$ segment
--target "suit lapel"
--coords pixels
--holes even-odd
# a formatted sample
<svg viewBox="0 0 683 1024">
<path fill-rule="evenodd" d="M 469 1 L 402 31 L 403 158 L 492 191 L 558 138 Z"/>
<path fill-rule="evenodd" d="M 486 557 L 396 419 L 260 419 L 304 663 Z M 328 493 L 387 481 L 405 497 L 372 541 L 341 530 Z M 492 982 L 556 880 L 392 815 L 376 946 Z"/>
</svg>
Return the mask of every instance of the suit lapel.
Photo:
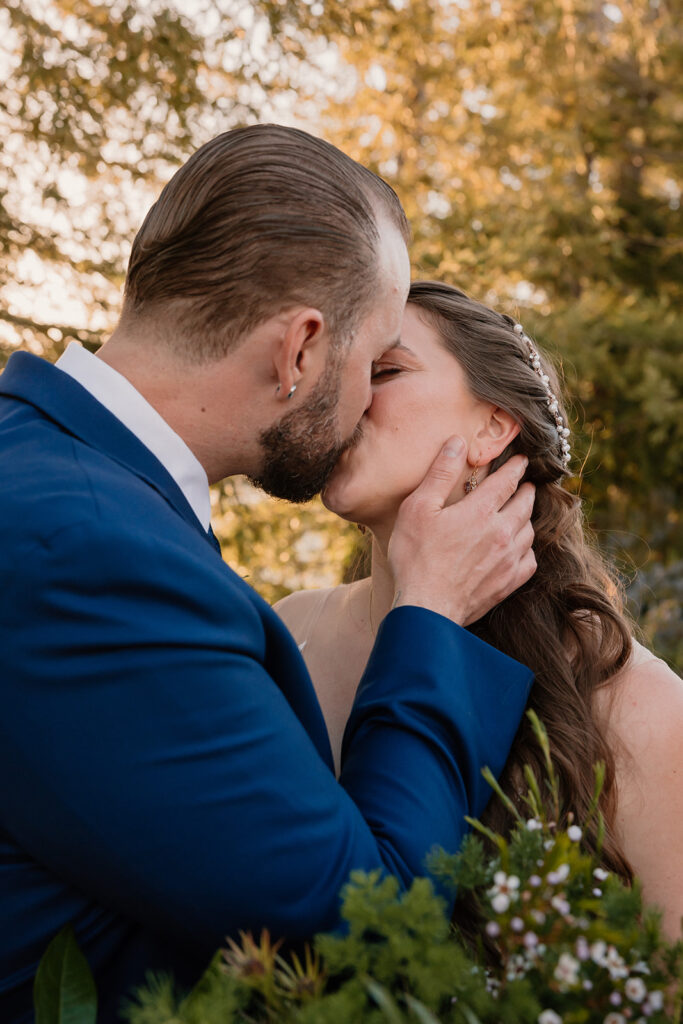
<svg viewBox="0 0 683 1024">
<path fill-rule="evenodd" d="M 164 497 L 189 524 L 208 537 L 181 489 L 156 456 L 123 424 L 74 379 L 45 360 L 28 353 L 18 352 L 11 356 L 0 378 L 0 394 L 31 404 L 69 433 L 111 458 L 145 481 Z"/>
</svg>

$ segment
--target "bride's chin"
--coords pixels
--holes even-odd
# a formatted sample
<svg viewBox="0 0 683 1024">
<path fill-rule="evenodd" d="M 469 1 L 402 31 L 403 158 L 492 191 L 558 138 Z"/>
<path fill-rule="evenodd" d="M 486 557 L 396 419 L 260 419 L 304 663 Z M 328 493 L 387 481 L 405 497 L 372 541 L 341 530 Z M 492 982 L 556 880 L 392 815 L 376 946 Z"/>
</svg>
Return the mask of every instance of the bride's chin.
<svg viewBox="0 0 683 1024">
<path fill-rule="evenodd" d="M 353 522 L 361 522 L 365 504 L 357 492 L 356 488 L 352 489 L 340 479 L 336 481 L 333 477 L 321 494 L 322 504 L 330 511 L 341 518 Z"/>
<path fill-rule="evenodd" d="M 349 494 L 350 486 L 349 475 L 344 465 L 345 455 L 342 455 L 321 493 L 321 498 L 324 505 L 328 510 L 344 518 L 348 516 L 350 509 L 355 503 L 353 499 L 353 488 Z"/>
<path fill-rule="evenodd" d="M 321 500 L 326 509 L 338 516 L 342 518 L 357 521 L 354 515 L 353 509 L 348 503 L 343 501 L 340 497 L 334 493 L 334 489 L 326 489 L 321 492 Z"/>
<path fill-rule="evenodd" d="M 368 473 L 346 472 L 338 465 L 321 494 L 322 503 L 330 511 L 341 518 L 354 523 L 365 524 L 382 522 L 386 519 L 394 517 L 401 498 L 379 492 Z"/>
</svg>

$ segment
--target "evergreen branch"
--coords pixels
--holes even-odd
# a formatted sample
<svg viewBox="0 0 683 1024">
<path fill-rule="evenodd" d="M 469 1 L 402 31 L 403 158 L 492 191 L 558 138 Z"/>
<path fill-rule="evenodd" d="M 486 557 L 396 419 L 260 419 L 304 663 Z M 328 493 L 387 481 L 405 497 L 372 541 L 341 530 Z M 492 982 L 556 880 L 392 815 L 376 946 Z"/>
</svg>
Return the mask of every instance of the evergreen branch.
<svg viewBox="0 0 683 1024">
<path fill-rule="evenodd" d="M 504 838 L 490 829 L 479 821 L 468 816 L 465 816 L 465 820 L 471 827 L 485 836 L 494 844 L 498 847 L 502 854 L 507 850 L 507 843 Z"/>
<path fill-rule="evenodd" d="M 523 768 L 524 777 L 528 787 L 528 791 L 524 798 L 527 805 L 531 811 L 533 816 L 540 819 L 543 817 L 543 803 L 539 786 L 535 775 L 530 765 L 526 763 Z"/>
<path fill-rule="evenodd" d="M 512 801 L 502 789 L 498 781 L 489 768 L 486 766 L 482 769 L 481 774 L 502 802 L 506 808 L 520 824 L 524 824 L 524 819 Z"/>
<path fill-rule="evenodd" d="M 421 1024 L 441 1024 L 440 1020 L 436 1016 L 424 1003 L 407 993 L 404 996 L 404 1000 L 407 1006 L 413 1013 Z"/>
<path fill-rule="evenodd" d="M 362 975 L 361 981 L 366 990 L 390 1024 L 404 1024 L 404 1019 L 396 1003 L 387 989 L 368 975 Z"/>
<path fill-rule="evenodd" d="M 526 713 L 543 754 L 547 776 L 548 787 L 552 798 L 555 822 L 559 821 L 560 811 L 560 802 L 559 785 L 552 760 L 547 732 L 535 711 L 529 708 Z"/>
<path fill-rule="evenodd" d="M 606 768 L 604 762 L 597 762 L 594 766 L 594 771 L 595 781 L 593 794 L 584 821 L 584 826 L 588 826 L 598 810 L 599 799 L 603 790 L 604 786 Z"/>
</svg>

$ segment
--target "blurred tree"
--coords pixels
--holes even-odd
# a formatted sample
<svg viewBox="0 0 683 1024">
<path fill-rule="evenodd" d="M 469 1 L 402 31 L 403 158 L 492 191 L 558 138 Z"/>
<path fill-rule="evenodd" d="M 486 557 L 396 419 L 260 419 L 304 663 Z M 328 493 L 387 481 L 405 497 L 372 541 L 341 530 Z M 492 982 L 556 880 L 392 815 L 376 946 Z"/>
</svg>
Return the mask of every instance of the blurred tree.
<svg viewBox="0 0 683 1024">
<path fill-rule="evenodd" d="M 17 346 L 55 359 L 74 338 L 94 350 L 115 325 L 130 246 L 135 233 L 159 189 L 191 151 L 208 138 L 236 124 L 277 116 L 282 101 L 289 111 L 303 53 L 288 33 L 269 35 L 267 20 L 244 0 L 196 0 L 192 5 L 192 23 L 174 4 L 129 0 L 101 3 L 90 0 L 9 0 L 0 17 L 0 368 Z M 214 523 L 223 540 L 226 560 L 272 601 L 298 587 L 334 584 L 349 546 L 350 528 L 329 516 L 319 503 L 299 508 L 270 501 L 241 480 L 214 489 Z"/>
<path fill-rule="evenodd" d="M 342 569 L 353 556 L 358 532 L 354 525 L 345 523 L 328 513 L 319 499 L 300 505 L 269 499 L 242 478 L 233 478 L 214 490 L 212 522 L 216 532 L 221 538 L 224 559 L 239 575 L 252 585 L 271 603 L 297 589 L 335 586 L 340 580 Z"/>
<path fill-rule="evenodd" d="M 585 458 L 584 490 L 597 528 L 620 533 L 620 547 L 630 547 L 628 533 L 655 544 L 659 557 L 683 556 L 683 537 L 678 513 L 683 452 L 682 340 L 683 248 L 680 213 L 683 118 L 681 22 L 668 0 L 523 0 L 451 2 L 444 0 L 397 0 L 370 4 L 361 0 L 328 0 L 326 4 L 280 3 L 275 26 L 288 19 L 303 33 L 328 36 L 350 71 L 326 113 L 326 130 L 342 147 L 390 180 L 403 200 L 414 230 L 413 260 L 417 275 L 445 278 L 504 310 L 517 313 L 564 362 L 570 394 L 576 396 L 577 453 Z"/>
<path fill-rule="evenodd" d="M 218 132 L 277 113 L 277 101 L 291 86 L 287 70 L 287 47 L 268 35 L 267 23 L 246 0 L 192 0 L 192 22 L 172 0 L 7 0 L 0 10 L 0 366 L 19 343 L 54 358 L 72 338 L 93 346 L 115 323 L 131 240 L 155 195 L 191 151 Z"/>
<path fill-rule="evenodd" d="M 276 25 L 289 18 L 303 33 L 327 35 L 350 70 L 337 100 L 329 105 L 325 121 L 329 136 L 395 184 L 414 227 L 413 259 L 419 275 L 445 277 L 499 307 L 520 313 L 547 345 L 564 359 L 569 387 L 578 400 L 578 445 L 587 458 L 584 486 L 597 526 L 652 537 L 657 522 L 657 548 L 662 557 L 683 554 L 683 543 L 675 498 L 680 495 L 678 471 L 683 453 L 683 421 L 680 300 L 683 280 L 683 241 L 680 230 L 680 168 L 683 161 L 683 97 L 679 88 L 683 40 L 680 20 L 667 0 L 625 0 L 616 4 L 582 0 L 478 0 L 468 3 L 408 0 L 369 4 L 358 0 L 330 0 L 325 4 L 281 3 Z"/>
<path fill-rule="evenodd" d="M 683 244 L 680 209 L 683 150 L 683 33 L 680 10 L 672 0 L 382 0 L 329 0 L 324 4 L 281 0 L 272 23 L 274 31 L 287 27 L 310 39 L 326 38 L 339 54 L 339 89 L 325 111 L 326 135 L 391 181 L 402 199 L 414 231 L 412 254 L 416 276 L 444 278 L 521 319 L 562 363 L 570 395 L 574 398 L 575 465 L 584 471 L 570 486 L 581 487 L 592 525 L 628 577 L 651 560 L 664 564 L 683 557 L 680 468 L 683 460 L 682 340 Z M 680 610 L 672 622 L 669 610 L 663 648 L 675 658 L 677 647 L 666 638 L 683 629 Z M 652 639 L 658 616 L 649 614 Z"/>
<path fill-rule="evenodd" d="M 3 145 L 0 166 L 0 228 L 2 235 L 0 281 L 3 297 L 3 356 L 18 341 L 52 355 L 73 338 L 92 344 L 98 341 L 101 330 L 111 325 L 131 239 L 141 212 L 141 199 L 180 162 L 191 143 L 191 127 L 204 103 L 198 79 L 202 51 L 200 41 L 187 24 L 168 8 L 146 13 L 126 4 L 102 5 L 80 0 L 41 5 L 10 0 L 1 15 L 4 61 L 8 71 L 0 90 L 0 114 Z M 54 305 L 78 318 L 82 306 L 87 311 L 79 326 L 54 320 Z M 44 289 L 43 300 L 36 303 L 37 288 Z M 32 297 L 22 290 L 27 284 L 34 288 Z"/>
<path fill-rule="evenodd" d="M 683 556 L 680 475 L 683 434 L 680 193 L 683 154 L 682 27 L 673 0 L 224 0 L 192 3 L 192 25 L 177 8 L 150 0 L 98 4 L 90 0 L 10 0 L 0 15 L 0 82 L 0 130 L 5 140 L 0 164 L 0 353 L 20 343 L 56 355 L 69 337 L 93 344 L 112 322 L 129 243 L 150 199 L 191 148 L 238 121 L 298 116 L 350 153 L 392 181 L 415 229 L 412 255 L 417 275 L 444 278 L 521 319 L 562 362 L 575 404 L 574 447 L 592 522 L 603 544 L 638 567 L 650 558 L 663 564 Z M 327 537 L 335 554 L 347 549 L 353 534 L 314 508 L 310 516 L 275 504 L 249 505 L 249 523 L 233 518 L 234 495 L 217 495 L 229 557 L 241 570 L 260 561 L 263 573 L 252 580 L 270 597 L 301 583 L 289 529 L 292 520 Z M 88 318 L 53 320 L 54 292 L 87 300 Z M 34 287 L 31 305 L 25 304 L 25 283 Z"/>
</svg>

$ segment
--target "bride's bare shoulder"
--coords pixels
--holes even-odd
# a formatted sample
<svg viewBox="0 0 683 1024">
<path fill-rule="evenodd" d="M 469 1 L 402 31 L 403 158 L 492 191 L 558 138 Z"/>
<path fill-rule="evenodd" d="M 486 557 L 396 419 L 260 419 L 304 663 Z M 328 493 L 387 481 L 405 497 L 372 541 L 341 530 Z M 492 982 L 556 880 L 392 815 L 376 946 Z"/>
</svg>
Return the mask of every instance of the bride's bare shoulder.
<svg viewBox="0 0 683 1024">
<path fill-rule="evenodd" d="M 683 680 L 662 660 L 634 639 L 631 654 L 626 666 L 595 694 L 598 714 L 605 719 L 610 732 L 633 753 L 634 747 L 642 749 L 654 743 L 659 745 L 676 730 L 679 744 L 680 731 L 683 726 Z"/>
<path fill-rule="evenodd" d="M 644 900 L 662 908 L 665 931 L 672 937 L 679 936 L 683 902 L 683 746 L 680 738 L 683 733 L 683 681 L 661 660 L 636 642 L 627 665 L 598 694 L 598 708 L 602 706 L 607 736 L 615 756 L 617 799 L 615 825 L 623 850 L 635 873 L 642 880 Z"/>
<path fill-rule="evenodd" d="M 311 623 L 316 616 L 329 602 L 347 595 L 361 584 L 366 585 L 366 581 L 362 580 L 357 583 L 341 584 L 335 587 L 296 591 L 276 602 L 273 607 L 292 633 L 296 636 Z"/>
<path fill-rule="evenodd" d="M 335 588 L 324 588 L 295 591 L 276 602 L 272 606 L 288 627 L 291 632 L 297 632 L 295 628 L 308 618 L 315 610 L 329 595 Z"/>
</svg>

